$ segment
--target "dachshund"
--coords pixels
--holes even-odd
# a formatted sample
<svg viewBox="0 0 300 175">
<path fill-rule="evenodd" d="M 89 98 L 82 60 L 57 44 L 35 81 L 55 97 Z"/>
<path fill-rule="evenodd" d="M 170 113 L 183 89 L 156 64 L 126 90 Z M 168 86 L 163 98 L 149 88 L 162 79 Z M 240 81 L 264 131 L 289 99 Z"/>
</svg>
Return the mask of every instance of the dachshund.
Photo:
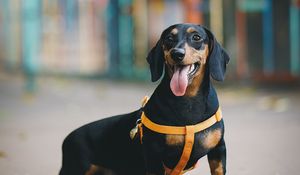
<svg viewBox="0 0 300 175">
<path fill-rule="evenodd" d="M 224 138 L 224 122 L 221 118 L 191 135 L 193 142 L 190 146 L 188 155 L 180 171 L 174 170 L 180 162 L 187 143 L 187 137 L 183 134 L 175 134 L 161 133 L 150 127 L 143 120 L 142 115 L 155 125 L 172 127 L 186 128 L 204 123 L 220 113 L 220 108 L 217 95 L 211 80 L 224 81 L 226 68 L 230 58 L 211 32 L 205 26 L 184 23 L 172 25 L 163 31 L 159 40 L 149 53 L 146 59 L 150 66 L 151 80 L 160 82 L 148 101 L 142 108 L 130 113 L 106 118 L 80 127 L 67 136 L 63 143 L 63 160 L 60 175 L 103 175 L 107 174 L 130 175 L 147 175 L 182 174 L 193 167 L 201 157 L 207 155 L 212 175 L 224 175 L 226 171 L 226 148 Z M 133 138 L 129 133 L 133 130 Z"/>
</svg>

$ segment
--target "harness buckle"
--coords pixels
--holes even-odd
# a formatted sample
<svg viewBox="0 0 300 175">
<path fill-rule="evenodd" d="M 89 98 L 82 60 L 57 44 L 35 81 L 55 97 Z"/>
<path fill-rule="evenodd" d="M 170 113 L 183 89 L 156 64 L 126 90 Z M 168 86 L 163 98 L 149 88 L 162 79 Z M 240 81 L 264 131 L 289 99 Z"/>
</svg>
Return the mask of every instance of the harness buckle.
<svg viewBox="0 0 300 175">
<path fill-rule="evenodd" d="M 129 134 L 131 139 L 134 140 L 135 139 L 139 129 L 139 125 L 141 124 L 141 119 L 138 119 L 136 122 L 136 126 L 130 130 L 130 134 Z"/>
</svg>

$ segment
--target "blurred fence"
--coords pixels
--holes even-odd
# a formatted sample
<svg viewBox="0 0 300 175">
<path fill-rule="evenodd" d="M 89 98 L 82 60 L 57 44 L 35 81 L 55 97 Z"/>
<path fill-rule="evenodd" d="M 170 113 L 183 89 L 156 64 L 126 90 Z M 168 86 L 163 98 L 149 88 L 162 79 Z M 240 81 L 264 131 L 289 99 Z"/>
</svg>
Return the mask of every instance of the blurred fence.
<svg viewBox="0 0 300 175">
<path fill-rule="evenodd" d="M 21 71 L 28 75 L 35 75 L 46 73 L 77 75 L 98 75 L 115 77 L 144 79 L 148 78 L 148 66 L 145 60 L 148 51 L 155 43 L 163 29 L 174 23 L 189 22 L 198 23 L 208 26 L 228 51 L 232 59 L 229 68 L 228 77 L 234 79 L 247 79 L 279 81 L 299 81 L 300 73 L 300 0 L 288 0 L 284 1 L 266 0 L 146 0 L 0 0 L 0 59 L 1 69 L 5 71 Z"/>
</svg>

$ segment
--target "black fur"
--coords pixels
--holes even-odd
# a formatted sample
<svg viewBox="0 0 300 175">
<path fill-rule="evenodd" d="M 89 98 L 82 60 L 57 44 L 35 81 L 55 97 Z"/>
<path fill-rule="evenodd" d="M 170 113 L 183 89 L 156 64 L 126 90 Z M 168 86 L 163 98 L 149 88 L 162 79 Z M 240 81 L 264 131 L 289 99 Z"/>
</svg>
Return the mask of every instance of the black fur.
<svg viewBox="0 0 300 175">
<path fill-rule="evenodd" d="M 213 34 L 208 30 L 209 29 L 204 28 L 208 35 L 210 40 L 210 48 L 209 65 L 210 73 L 213 79 L 217 80 L 218 81 L 223 81 L 224 79 L 226 68 L 227 63 L 228 65 L 229 59 L 230 59 L 228 55 L 222 47 L 217 41 Z"/>
<path fill-rule="evenodd" d="M 152 82 L 154 82 L 158 80 L 162 75 L 163 73 L 164 63 L 164 59 L 163 55 L 164 55 L 161 43 L 161 41 L 159 40 L 156 45 L 156 46 L 152 48 L 147 57 L 147 61 L 149 64 L 150 65 L 151 77 Z"/>
<path fill-rule="evenodd" d="M 63 160 L 60 175 L 84 175 L 89 168 L 91 164 L 98 165 L 107 169 L 113 170 L 115 174 L 128 175 L 136 175 L 145 174 L 144 165 L 140 142 L 137 140 L 132 141 L 129 135 L 129 131 L 135 126 L 136 120 L 140 117 L 141 109 L 128 114 L 120 115 L 108 118 L 91 123 L 77 129 L 67 136 L 63 144 Z M 104 171 L 102 174 L 106 174 Z"/>
</svg>

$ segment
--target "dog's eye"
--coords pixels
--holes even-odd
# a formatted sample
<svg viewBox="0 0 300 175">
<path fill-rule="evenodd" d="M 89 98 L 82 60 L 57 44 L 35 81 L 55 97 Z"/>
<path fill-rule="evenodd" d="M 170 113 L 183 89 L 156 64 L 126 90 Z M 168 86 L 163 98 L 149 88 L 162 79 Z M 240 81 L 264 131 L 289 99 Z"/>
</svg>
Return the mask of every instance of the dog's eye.
<svg viewBox="0 0 300 175">
<path fill-rule="evenodd" d="M 196 34 L 192 36 L 192 39 L 195 41 L 200 41 L 201 39 L 200 35 Z"/>
</svg>

